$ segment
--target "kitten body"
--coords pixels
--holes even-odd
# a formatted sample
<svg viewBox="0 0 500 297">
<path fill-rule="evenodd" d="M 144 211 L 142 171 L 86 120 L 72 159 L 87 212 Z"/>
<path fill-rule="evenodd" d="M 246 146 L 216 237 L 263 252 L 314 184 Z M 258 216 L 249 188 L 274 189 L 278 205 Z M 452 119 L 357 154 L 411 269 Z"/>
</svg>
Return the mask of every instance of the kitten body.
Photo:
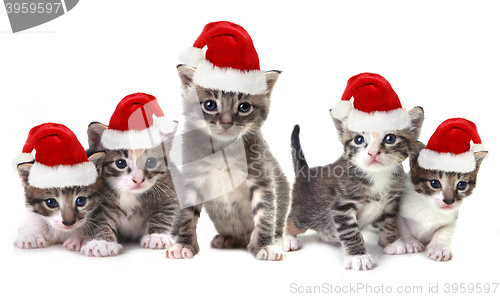
<svg viewBox="0 0 500 297">
<path fill-rule="evenodd" d="M 326 166 L 309 168 L 301 148 L 299 137 L 299 129 L 297 125 L 292 134 L 292 149 L 296 178 L 292 192 L 292 207 L 287 221 L 285 249 L 291 251 L 301 249 L 301 243 L 296 236 L 310 229 L 317 231 L 319 238 L 337 246 L 342 246 L 345 254 L 345 269 L 365 270 L 373 268 L 376 264 L 372 256 L 366 251 L 361 231 L 366 226 L 373 223 L 378 223 L 381 229 L 379 244 L 385 249 L 393 242 L 397 240 L 397 229 L 396 218 L 400 197 L 404 196 L 410 185 L 409 179 L 403 169 L 401 162 L 408 157 L 413 142 L 418 138 L 423 120 L 423 110 L 417 107 L 409 111 L 413 126 L 402 130 L 360 133 L 348 130 L 342 121 L 334 119 L 339 138 L 344 145 L 344 154 L 335 162 Z"/>
<path fill-rule="evenodd" d="M 421 143 L 412 153 L 410 159 L 412 187 L 410 192 L 402 197 L 398 221 L 398 227 L 400 239 L 392 244 L 392 250 L 394 254 L 415 253 L 420 252 L 426 249 L 426 253 L 429 258 L 438 261 L 447 261 L 452 259 L 451 243 L 456 227 L 459 210 L 465 198 L 471 195 L 475 186 L 480 165 L 487 152 L 478 152 L 474 154 L 476 161 L 476 169 L 468 173 L 459 173 L 424 169 L 417 163 L 419 152 L 426 146 Z M 466 185 L 464 189 L 458 189 L 460 182 Z"/>
<path fill-rule="evenodd" d="M 82 253 L 92 256 L 106 256 L 118 254 L 122 248 L 118 241 L 126 240 L 131 241 L 139 240 L 142 248 L 159 249 L 169 248 L 174 244 L 176 235 L 176 221 L 180 211 L 176 194 L 170 171 L 176 169 L 168 167 L 167 157 L 175 131 L 165 136 L 164 143 L 149 149 L 126 149 L 110 150 L 103 147 L 101 141 L 102 132 L 108 127 L 102 124 L 94 122 L 90 124 L 88 130 L 90 150 L 97 151 L 103 150 L 107 153 L 103 166 L 103 178 L 107 188 L 104 199 L 98 212 L 99 224 L 95 226 L 93 240 L 82 248 Z M 197 243 L 194 244 L 193 252 L 185 257 L 191 257 L 197 253 Z"/>
<path fill-rule="evenodd" d="M 185 180 L 184 199 L 194 205 L 202 202 L 218 233 L 211 242 L 211 246 L 217 248 L 228 248 L 247 247 L 253 255 L 262 260 L 280 260 L 284 258 L 282 243 L 285 220 L 289 204 L 289 185 L 276 159 L 272 156 L 260 130 L 261 126 L 267 117 L 269 110 L 271 92 L 280 72 L 272 71 L 266 73 L 267 83 L 267 90 L 265 94 L 255 95 L 204 88 L 191 82 L 196 69 L 180 64 L 178 69 L 182 84 L 186 125 L 183 137 L 183 173 Z"/>
<path fill-rule="evenodd" d="M 100 204 L 102 198 L 101 193 L 104 188 L 103 182 L 100 176 L 102 163 L 105 157 L 104 153 L 96 153 L 89 157 L 89 161 L 94 163 L 99 175 L 95 183 L 87 186 L 77 186 L 58 188 L 37 188 L 30 185 L 28 180 L 31 167 L 34 163 L 24 163 L 17 166 L 18 172 L 25 190 L 26 206 L 26 218 L 19 230 L 19 234 L 14 244 L 19 248 L 43 248 L 55 243 L 64 243 L 64 247 L 73 250 L 80 250 L 81 245 L 90 237 L 89 232 L 95 221 L 95 214 Z"/>
</svg>

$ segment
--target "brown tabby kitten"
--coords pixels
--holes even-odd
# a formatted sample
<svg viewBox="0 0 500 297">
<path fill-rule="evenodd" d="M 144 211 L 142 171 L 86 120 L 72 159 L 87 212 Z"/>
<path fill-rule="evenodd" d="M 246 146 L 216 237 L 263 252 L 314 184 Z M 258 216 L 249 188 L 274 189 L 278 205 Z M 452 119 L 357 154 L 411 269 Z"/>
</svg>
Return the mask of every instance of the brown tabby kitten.
<svg viewBox="0 0 500 297">
<path fill-rule="evenodd" d="M 477 176 L 482 161 L 487 154 L 486 150 L 474 153 L 476 167 L 474 171 L 467 173 L 461 173 L 423 169 L 417 162 L 420 151 L 426 147 L 423 143 L 418 143 L 417 147 L 410 156 L 410 174 L 414 189 L 402 198 L 398 220 L 398 227 L 400 239 L 392 244 L 394 254 L 415 253 L 423 251 L 426 245 L 426 254 L 430 259 L 438 261 L 447 261 L 452 259 L 451 242 L 456 227 L 459 210 L 465 198 L 471 195 L 476 186 Z"/>
<path fill-rule="evenodd" d="M 342 121 L 334 119 L 340 140 L 344 145 L 344 153 L 335 163 L 320 167 L 309 168 L 303 154 L 299 138 L 299 129 L 297 125 L 292 134 L 292 154 L 294 161 L 296 179 L 292 193 L 292 205 L 286 228 L 287 234 L 285 249 L 291 251 L 301 249 L 301 244 L 296 236 L 310 229 L 315 230 L 322 240 L 343 247 L 345 255 L 345 269 L 368 270 L 375 266 L 376 262 L 366 251 L 361 231 L 364 227 L 377 221 L 381 227 L 379 245 L 384 248 L 397 239 L 397 228 L 396 221 L 399 199 L 407 193 L 409 185 L 409 178 L 403 169 L 401 162 L 409 156 L 412 145 L 419 137 L 424 116 L 422 108 L 416 107 L 409 111 L 413 127 L 400 130 L 364 133 L 347 130 Z M 376 159 L 371 158 L 376 155 Z"/>
<path fill-rule="evenodd" d="M 213 248 L 228 248 L 247 247 L 256 258 L 263 260 L 282 260 L 285 254 L 281 246 L 286 216 L 289 204 L 289 185 L 276 159 L 272 156 L 260 130 L 269 113 L 271 92 L 280 72 L 274 71 L 266 72 L 267 90 L 264 94 L 255 95 L 204 88 L 191 82 L 196 69 L 180 64 L 178 70 L 182 83 L 186 133 L 183 134 L 183 175 L 185 179 L 185 187 L 179 192 L 180 198 L 192 205 L 203 204 L 218 233 L 211 242 Z"/>
<path fill-rule="evenodd" d="M 42 189 L 31 186 L 28 181 L 32 162 L 19 164 L 17 168 L 25 193 L 27 214 L 25 221 L 19 230 L 19 234 L 14 243 L 18 248 L 43 248 L 54 243 L 64 243 L 64 247 L 73 250 L 79 250 L 83 242 L 89 237 L 96 220 L 95 215 L 102 199 L 101 193 L 105 187 L 101 177 L 102 162 L 106 156 L 103 152 L 92 154 L 88 159 L 96 165 L 98 177 L 95 183 L 88 186 L 80 186 Z"/>
<path fill-rule="evenodd" d="M 106 157 L 103 164 L 103 178 L 108 190 L 104 194 L 105 198 L 97 212 L 97 218 L 101 222 L 93 227 L 93 240 L 82 247 L 82 253 L 92 256 L 115 256 L 123 249 L 117 240 L 140 240 L 141 247 L 153 249 L 163 249 L 171 247 L 175 242 L 177 235 L 182 234 L 182 239 L 193 247 L 189 251 L 185 251 L 185 257 L 191 257 L 198 252 L 196 235 L 182 229 L 192 227 L 190 222 L 182 221 L 177 223 L 178 217 L 181 213 L 170 171 L 176 168 L 168 168 L 167 156 L 171 148 L 175 131 L 164 136 L 163 144 L 150 149 L 118 150 L 108 150 L 103 147 L 101 141 L 102 132 L 108 127 L 102 124 L 95 122 L 89 125 L 88 131 L 90 151 L 106 151 Z"/>
</svg>

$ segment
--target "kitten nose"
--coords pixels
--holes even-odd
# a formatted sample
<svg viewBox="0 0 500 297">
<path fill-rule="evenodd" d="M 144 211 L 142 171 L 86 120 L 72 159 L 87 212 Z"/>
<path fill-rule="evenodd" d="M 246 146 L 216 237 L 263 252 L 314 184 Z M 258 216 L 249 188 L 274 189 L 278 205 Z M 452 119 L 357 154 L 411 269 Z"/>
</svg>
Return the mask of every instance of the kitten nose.
<svg viewBox="0 0 500 297">
<path fill-rule="evenodd" d="M 220 121 L 219 121 L 221 125 L 222 125 L 225 130 L 229 129 L 233 124 L 233 117 L 231 113 L 226 111 L 221 114 Z"/>
<path fill-rule="evenodd" d="M 368 151 L 368 154 L 372 157 L 374 157 L 380 155 L 380 152 L 378 147 L 370 147 Z"/>
<path fill-rule="evenodd" d="M 230 124 L 221 124 L 221 125 L 225 131 L 226 131 L 232 127 L 234 125 Z"/>
<path fill-rule="evenodd" d="M 444 202 L 448 205 L 450 205 L 454 203 L 456 201 L 453 199 L 443 199 Z"/>
<path fill-rule="evenodd" d="M 71 226 L 77 222 L 75 220 L 69 221 L 64 221 L 63 219 L 62 223 L 66 226 Z"/>
<path fill-rule="evenodd" d="M 138 171 L 133 175 L 132 180 L 134 183 L 139 184 L 143 182 L 144 182 L 145 178 L 144 174 L 141 172 Z"/>
</svg>

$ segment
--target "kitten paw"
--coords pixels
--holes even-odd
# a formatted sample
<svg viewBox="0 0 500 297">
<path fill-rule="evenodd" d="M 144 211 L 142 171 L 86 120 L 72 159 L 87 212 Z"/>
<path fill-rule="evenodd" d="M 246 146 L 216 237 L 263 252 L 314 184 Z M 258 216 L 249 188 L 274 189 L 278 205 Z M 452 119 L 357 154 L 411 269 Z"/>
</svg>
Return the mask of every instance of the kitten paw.
<svg viewBox="0 0 500 297">
<path fill-rule="evenodd" d="M 44 236 L 39 234 L 34 234 L 36 235 L 19 235 L 18 238 L 14 241 L 14 245 L 19 248 L 24 249 L 29 249 L 44 248 L 48 246 L 47 241 Z"/>
<path fill-rule="evenodd" d="M 123 250 L 121 245 L 115 242 L 110 242 L 103 240 L 92 240 L 81 247 L 81 253 L 88 256 L 101 257 L 113 256 L 117 256 Z"/>
<path fill-rule="evenodd" d="M 366 255 L 347 256 L 345 257 L 344 264 L 345 269 L 352 269 L 357 271 L 362 270 L 368 270 L 373 268 L 376 266 L 376 262 L 370 254 L 364 254 Z"/>
<path fill-rule="evenodd" d="M 300 240 L 296 237 L 295 236 L 285 235 L 284 243 L 283 244 L 283 248 L 285 252 L 301 250 L 302 244 Z"/>
<path fill-rule="evenodd" d="M 437 261 L 448 261 L 452 259 L 453 255 L 451 249 L 447 247 L 431 246 L 430 245 L 427 249 L 427 256 L 431 259 Z"/>
<path fill-rule="evenodd" d="M 405 242 L 406 252 L 409 253 L 418 253 L 423 251 L 424 250 L 424 246 L 422 243 L 415 239 L 407 242 Z"/>
<path fill-rule="evenodd" d="M 85 242 L 84 239 L 80 236 L 79 236 L 70 237 L 70 238 L 64 242 L 63 247 L 72 251 L 80 251 L 82 246 L 86 243 Z"/>
<path fill-rule="evenodd" d="M 175 244 L 164 252 L 161 253 L 166 257 L 164 258 L 177 259 L 190 259 L 194 257 L 195 253 L 189 248 L 178 243 L 176 244 Z"/>
<path fill-rule="evenodd" d="M 143 236 L 140 243 L 143 248 L 156 249 L 165 249 L 169 248 L 174 245 L 174 241 L 170 235 L 164 234 L 155 234 L 157 233 Z"/>
<path fill-rule="evenodd" d="M 233 238 L 220 235 L 215 235 L 210 244 L 211 246 L 212 247 L 221 249 L 225 249 L 241 247 L 241 245 Z"/>
<path fill-rule="evenodd" d="M 385 254 L 394 255 L 404 254 L 407 252 L 405 243 L 400 239 L 399 239 L 394 242 L 386 246 L 383 250 L 383 251 Z"/>
<path fill-rule="evenodd" d="M 283 260 L 286 256 L 285 252 L 283 250 L 280 246 L 274 245 L 269 245 L 271 246 L 266 246 L 261 249 L 256 253 L 255 257 L 259 260 L 263 260 L 276 261 Z"/>
</svg>

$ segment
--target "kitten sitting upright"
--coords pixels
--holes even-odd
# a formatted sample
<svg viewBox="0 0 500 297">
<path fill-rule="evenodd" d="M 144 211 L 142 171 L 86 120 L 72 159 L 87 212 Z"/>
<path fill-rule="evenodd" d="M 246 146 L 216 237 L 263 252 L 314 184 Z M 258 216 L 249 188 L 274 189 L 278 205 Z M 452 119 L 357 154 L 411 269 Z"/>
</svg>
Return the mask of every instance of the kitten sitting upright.
<svg viewBox="0 0 500 297">
<path fill-rule="evenodd" d="M 212 247 L 219 248 L 247 247 L 256 258 L 262 260 L 281 260 L 285 255 L 282 248 L 282 239 L 289 202 L 289 185 L 276 159 L 272 156 L 260 130 L 269 113 L 271 92 L 281 72 L 275 71 L 264 72 L 259 70 L 258 58 L 249 35 L 241 26 L 227 22 L 216 22 L 207 25 L 191 50 L 199 59 L 190 60 L 196 68 L 179 64 L 178 69 L 182 84 L 186 128 L 183 137 L 183 175 L 185 179 L 185 188 L 179 192 L 179 199 L 190 205 L 203 204 L 218 233 L 211 242 Z M 201 48 L 208 46 L 205 60 Z"/>
<path fill-rule="evenodd" d="M 471 195 L 476 185 L 478 171 L 483 159 L 487 154 L 477 131 L 475 124 L 467 120 L 459 118 L 452 118 L 443 122 L 431 137 L 427 146 L 421 143 L 410 155 L 410 174 L 414 189 L 402 198 L 398 220 L 398 227 L 400 239 L 392 244 L 394 253 L 397 254 L 422 252 L 426 245 L 427 255 L 430 259 L 438 261 L 447 261 L 452 259 L 451 242 L 456 226 L 459 210 L 465 198 Z M 471 149 L 471 140 L 474 144 Z"/>
<path fill-rule="evenodd" d="M 79 250 L 82 243 L 88 236 L 89 227 L 93 224 L 94 214 L 100 203 L 103 184 L 100 175 L 105 153 L 95 153 L 87 159 L 85 151 L 71 130 L 64 125 L 52 123 L 45 123 L 31 129 L 28 138 L 21 154 L 14 160 L 25 191 L 27 215 L 24 223 L 20 229 L 15 244 L 18 248 L 43 248 L 53 243 L 63 243 L 66 248 L 73 250 Z M 36 158 L 31 154 L 32 150 L 36 150 Z"/>
<path fill-rule="evenodd" d="M 344 146 L 344 153 L 335 163 L 320 167 L 309 168 L 303 154 L 299 139 L 299 129 L 297 125 L 292 134 L 292 153 L 296 177 L 292 192 L 292 202 L 291 211 L 287 220 L 285 250 L 298 250 L 302 245 L 296 236 L 310 229 L 315 230 L 323 241 L 342 246 L 345 254 L 345 269 L 368 270 L 375 266 L 376 262 L 366 250 L 361 232 L 364 227 L 375 222 L 381 225 L 379 245 L 385 248 L 391 243 L 397 240 L 397 231 L 396 218 L 399 200 L 407 191 L 409 179 L 400 163 L 408 157 L 413 143 L 418 139 L 423 121 L 423 110 L 419 107 L 412 108 L 409 112 L 402 108 L 398 97 L 384 78 L 377 74 L 363 73 L 349 79 L 341 101 L 330 110 L 340 140 Z M 354 96 L 353 109 L 350 100 Z"/>
<path fill-rule="evenodd" d="M 109 256 L 118 254 L 122 248 L 117 240 L 140 240 L 141 247 L 153 249 L 165 249 L 174 244 L 174 227 L 179 211 L 179 207 L 175 190 L 167 163 L 167 159 L 178 124 L 165 117 L 155 97 L 145 93 L 135 93 L 127 96 L 121 100 L 112 116 L 108 127 L 95 121 L 88 126 L 89 151 L 106 151 L 106 156 L 103 167 L 103 178 L 107 188 L 104 200 L 98 214 L 99 222 L 92 228 L 94 233 L 93 240 L 82 247 L 82 253 L 91 256 Z M 193 253 L 198 252 L 195 239 Z"/>
</svg>

